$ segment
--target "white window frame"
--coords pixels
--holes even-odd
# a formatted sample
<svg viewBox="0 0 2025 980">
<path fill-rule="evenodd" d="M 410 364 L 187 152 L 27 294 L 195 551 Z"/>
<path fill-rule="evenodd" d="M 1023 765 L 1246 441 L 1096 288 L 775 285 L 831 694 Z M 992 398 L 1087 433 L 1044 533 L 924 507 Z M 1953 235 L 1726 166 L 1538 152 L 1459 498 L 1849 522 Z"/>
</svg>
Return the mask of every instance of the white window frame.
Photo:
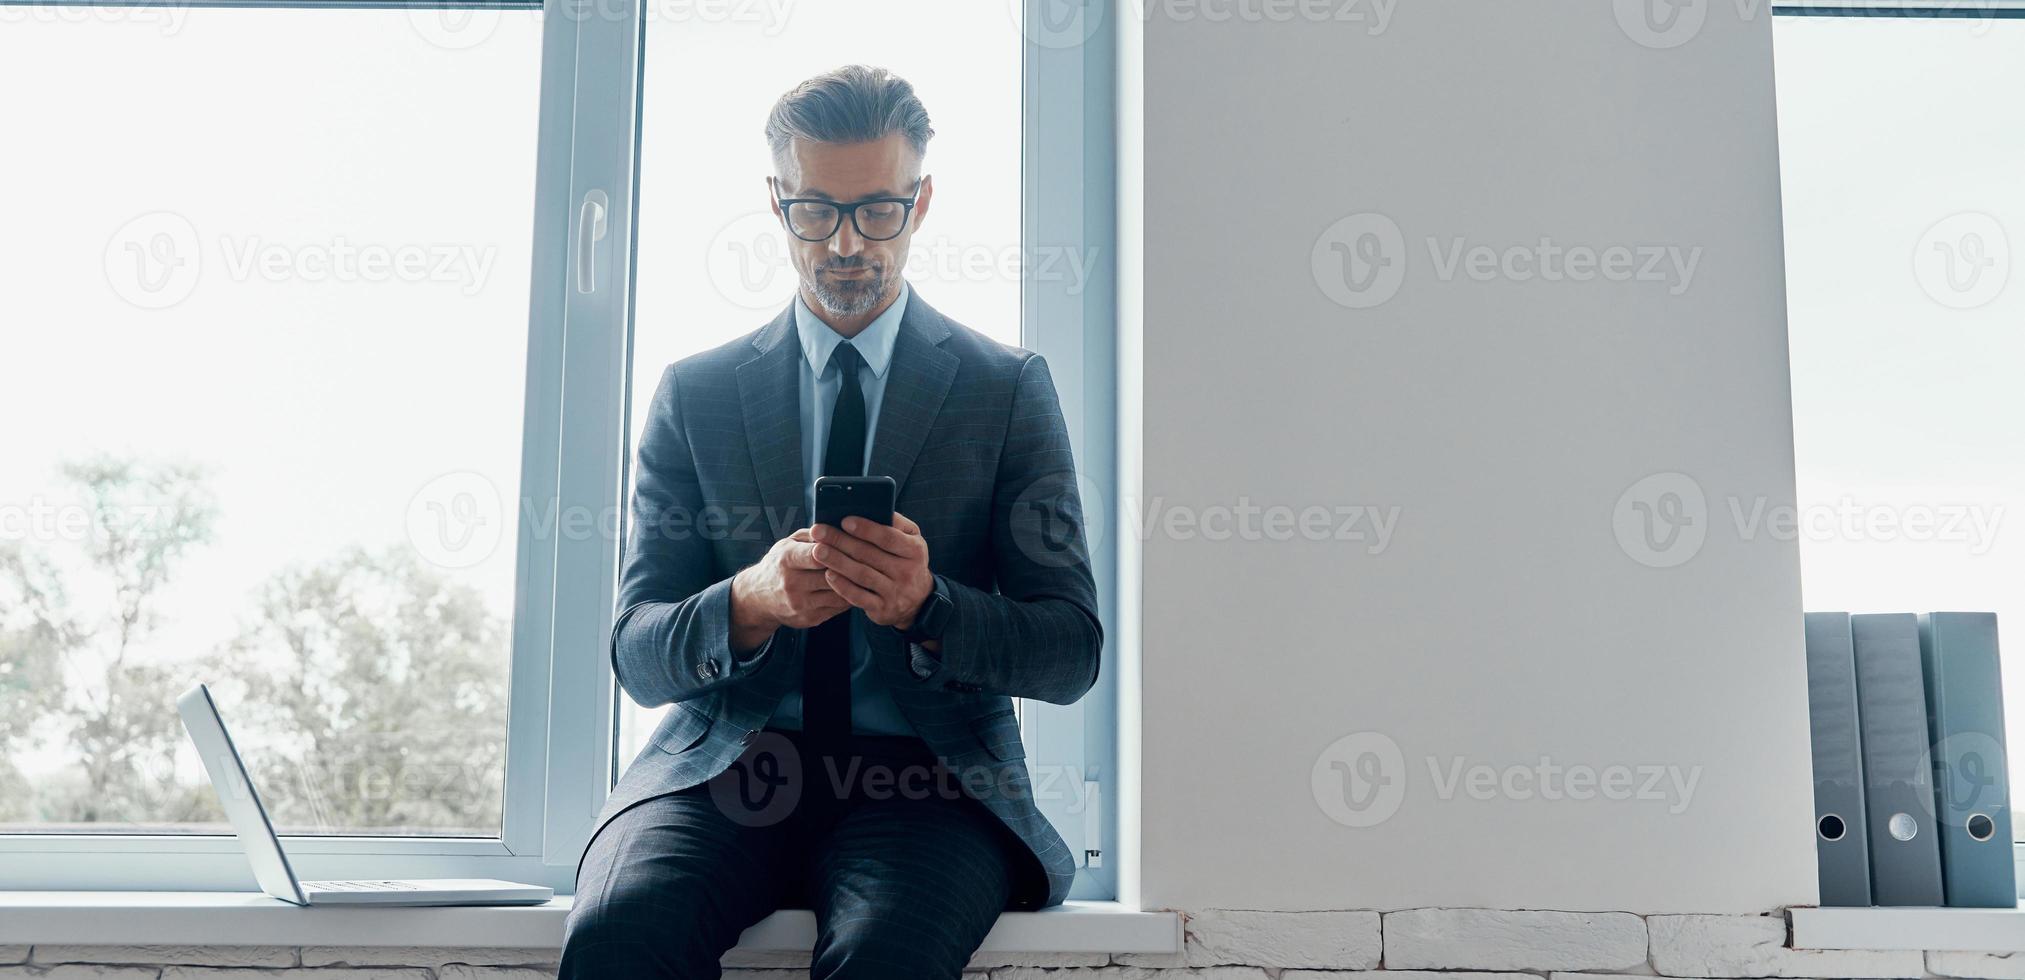
<svg viewBox="0 0 2025 980">
<path fill-rule="evenodd" d="M 1117 408 L 1116 393 L 1114 146 L 1112 136 L 1115 25 L 1105 2 L 1079 5 L 1066 21 L 1040 16 L 1051 0 L 1026 0 L 1022 60 L 1022 254 L 1030 258 L 1044 248 L 1094 257 L 1086 284 L 1061 276 L 1024 276 L 1021 286 L 1022 344 L 1048 358 L 1080 470 L 1086 514 L 1093 515 L 1092 555 L 1107 643 L 1106 664 L 1095 687 L 1074 706 L 1022 701 L 1021 728 L 1042 809 L 1061 833 L 1081 867 L 1070 898 L 1104 900 L 1118 895 L 1115 867 L 1101 860 L 1106 841 L 1117 840 L 1115 776 L 1117 711 L 1116 627 L 1117 561 L 1105 534 L 1115 509 Z M 588 144 L 579 136 L 577 172 L 603 176 L 572 189 L 578 202 L 594 191 L 608 196 L 613 214 L 626 216 L 623 229 L 613 228 L 629 252 L 617 265 L 628 280 L 601 311 L 600 336 L 631 337 L 632 225 L 637 211 L 638 135 L 636 130 Z M 613 68 L 593 81 L 578 75 L 582 103 L 611 107 L 605 116 L 637 124 L 645 28 L 638 0 L 606 0 L 616 16 L 582 41 L 587 60 Z M 606 745 L 614 745 L 618 693 L 606 670 L 604 711 Z M 632 372 L 622 360 L 609 390 L 622 393 Z M 552 846 L 582 846 L 573 836 L 551 841 Z"/>
<path fill-rule="evenodd" d="M 507 756 L 500 838 L 288 837 L 285 845 L 301 878 L 488 877 L 543 883 L 569 893 L 579 857 L 616 773 L 617 689 L 607 655 L 622 535 L 560 533 L 554 515 L 623 513 L 629 451 L 627 446 L 643 23 L 640 0 L 544 0 L 539 132 Z M 1026 277 L 1021 289 L 1023 343 L 1049 360 L 1081 472 L 1107 646 L 1098 684 L 1074 707 L 1023 701 L 1020 724 L 1038 780 L 1056 772 L 1041 804 L 1084 865 L 1070 897 L 1097 900 L 1118 895 L 1117 862 L 1101 857 L 1118 840 L 1119 576 L 1116 490 L 1118 438 L 1113 108 L 1115 16 L 1104 0 L 1082 4 L 1066 24 L 1041 16 L 1056 0 L 1024 0 L 1028 26 L 1023 53 L 1022 249 L 1027 257 L 1045 248 L 1095 258 L 1081 290 L 1071 277 Z M 0 834 L 0 890 L 243 890 L 252 884 L 238 841 L 227 835 Z M 293 0 L 201 0 L 218 7 L 294 6 Z M 333 0 L 332 7 L 384 7 L 388 0 Z M 478 5 L 525 10 L 532 2 L 483 0 Z M 1084 792 L 1097 786 L 1096 806 L 1083 810 Z M 124 0 L 53 0 L 73 4 Z"/>
<path fill-rule="evenodd" d="M 1021 285 L 1022 345 L 1046 357 L 1058 393 L 1077 465 L 1105 642 L 1098 682 L 1075 706 L 1022 701 L 1020 725 L 1044 813 L 1062 834 L 1079 866 L 1070 899 L 1102 900 L 1119 898 L 1119 738 L 1122 654 L 1120 541 L 1131 529 L 1120 524 L 1118 363 L 1116 106 L 1118 19 L 1130 11 L 1100 0 L 1023 0 L 1022 254 L 1030 261 L 1055 253 L 1057 266 L 1088 256 L 1093 260 L 1081 293 L 1069 276 L 1025 275 Z M 1083 780 L 1073 806 L 1056 803 L 1045 780 L 1060 772 L 1057 783 Z M 1065 21 L 1052 15 L 1066 5 L 1073 12 Z"/>
</svg>

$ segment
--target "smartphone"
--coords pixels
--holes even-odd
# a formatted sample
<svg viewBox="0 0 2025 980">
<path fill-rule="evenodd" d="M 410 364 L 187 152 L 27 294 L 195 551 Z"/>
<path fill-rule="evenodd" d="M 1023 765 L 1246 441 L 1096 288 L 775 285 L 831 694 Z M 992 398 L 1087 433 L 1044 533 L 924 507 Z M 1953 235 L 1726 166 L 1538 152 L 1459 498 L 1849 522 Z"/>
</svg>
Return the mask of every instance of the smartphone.
<svg viewBox="0 0 2025 980">
<path fill-rule="evenodd" d="M 827 524 L 842 529 L 845 517 L 856 516 L 885 525 L 892 525 L 897 484 L 890 476 L 843 477 L 825 476 L 817 479 L 815 485 L 815 524 Z"/>
</svg>

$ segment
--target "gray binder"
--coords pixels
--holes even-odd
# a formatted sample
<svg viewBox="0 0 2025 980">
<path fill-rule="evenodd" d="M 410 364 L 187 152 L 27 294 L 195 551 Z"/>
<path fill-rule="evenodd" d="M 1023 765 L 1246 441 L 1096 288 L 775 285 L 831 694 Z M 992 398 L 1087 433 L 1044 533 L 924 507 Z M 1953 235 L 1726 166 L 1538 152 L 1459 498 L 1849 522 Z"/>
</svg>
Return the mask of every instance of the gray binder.
<svg viewBox="0 0 2025 980">
<path fill-rule="evenodd" d="M 1820 905 L 1824 907 L 1865 907 L 1872 904 L 1854 653 L 1849 614 L 1845 612 L 1806 613 L 1804 630 L 1810 714 Z"/>
<path fill-rule="evenodd" d="M 1937 802 L 1937 827 L 1946 903 L 1951 906 L 2011 908 L 2017 904 L 1996 617 L 1993 613 L 1935 612 L 1918 617 Z"/>
<path fill-rule="evenodd" d="M 1935 800 L 1928 749 L 1929 732 L 1916 616 L 1908 613 L 1854 615 L 1851 622 L 1856 668 L 1873 901 L 1881 906 L 1940 906 L 1944 899 L 1934 815 Z"/>
</svg>

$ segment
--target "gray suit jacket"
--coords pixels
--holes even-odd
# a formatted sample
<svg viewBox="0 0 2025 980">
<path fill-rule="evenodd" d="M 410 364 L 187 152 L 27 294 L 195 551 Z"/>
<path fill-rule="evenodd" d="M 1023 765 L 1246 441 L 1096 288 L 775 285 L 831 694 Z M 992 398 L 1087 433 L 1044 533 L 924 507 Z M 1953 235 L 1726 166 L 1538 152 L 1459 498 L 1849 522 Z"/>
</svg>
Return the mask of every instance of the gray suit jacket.
<svg viewBox="0 0 2025 980">
<path fill-rule="evenodd" d="M 1035 806 L 1011 697 L 1073 704 L 1098 676 L 1102 635 L 1068 435 L 1045 360 L 1030 351 L 1003 346 L 937 313 L 915 289 L 903 316 L 875 435 L 869 474 L 891 476 L 900 484 L 896 508 L 918 523 L 929 545 L 931 566 L 955 601 L 939 656 L 907 641 L 894 629 L 868 624 L 871 649 L 899 708 L 928 746 L 962 777 L 962 784 L 1023 840 L 1046 874 L 1046 892 L 1015 895 L 1014 908 L 1060 904 L 1074 877 L 1074 858 Z M 775 541 L 806 525 L 798 404 L 799 345 L 791 305 L 754 334 L 671 365 L 660 379 L 641 440 L 611 653 L 620 686 L 643 707 L 675 703 L 611 793 L 596 826 L 643 800 L 701 783 L 726 769 L 754 739 L 784 693 L 800 683 L 803 631 L 784 628 L 750 655 L 734 656 L 729 645 L 730 577 L 763 556 Z"/>
</svg>

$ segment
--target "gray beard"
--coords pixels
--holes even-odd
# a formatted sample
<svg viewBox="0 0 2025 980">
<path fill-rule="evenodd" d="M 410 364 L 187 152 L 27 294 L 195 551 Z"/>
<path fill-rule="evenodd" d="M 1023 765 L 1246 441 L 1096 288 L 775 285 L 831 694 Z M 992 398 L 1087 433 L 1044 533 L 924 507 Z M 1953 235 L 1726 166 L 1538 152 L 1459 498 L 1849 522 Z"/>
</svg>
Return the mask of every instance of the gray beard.
<svg viewBox="0 0 2025 980">
<path fill-rule="evenodd" d="M 818 275 L 810 284 L 811 290 L 826 312 L 836 316 L 855 316 L 868 312 L 875 307 L 886 291 L 887 276 L 882 269 L 875 269 L 872 275 L 861 280 L 849 281 L 836 280 Z"/>
</svg>

